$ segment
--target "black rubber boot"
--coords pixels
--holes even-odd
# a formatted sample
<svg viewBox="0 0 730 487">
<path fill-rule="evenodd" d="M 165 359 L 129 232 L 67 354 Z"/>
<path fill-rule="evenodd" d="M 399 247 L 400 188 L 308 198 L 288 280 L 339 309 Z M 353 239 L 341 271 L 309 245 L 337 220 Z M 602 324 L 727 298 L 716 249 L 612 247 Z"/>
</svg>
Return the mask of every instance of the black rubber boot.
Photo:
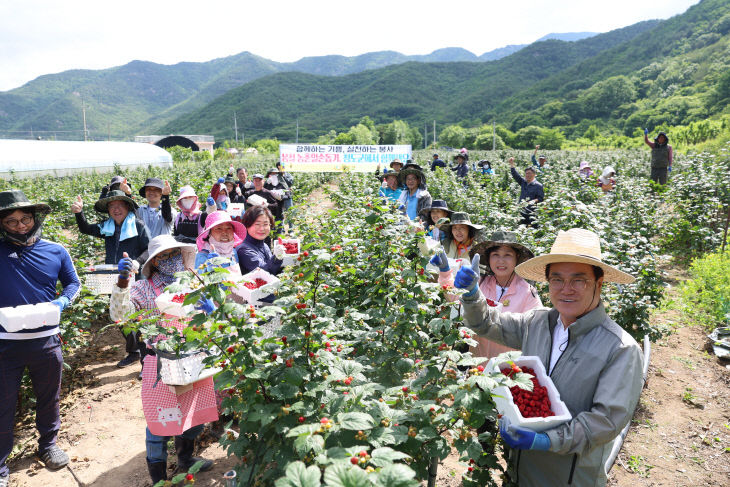
<svg viewBox="0 0 730 487">
<path fill-rule="evenodd" d="M 157 483 L 162 480 L 167 480 L 167 462 L 159 462 L 151 463 L 147 461 L 148 470 L 153 486 Z"/>
<path fill-rule="evenodd" d="M 207 471 L 211 469 L 213 465 L 213 461 L 193 456 L 195 444 L 195 440 L 190 440 L 180 436 L 175 436 L 175 446 L 178 460 L 177 471 L 180 472 L 186 471 L 196 463 L 202 460 L 203 464 L 199 470 L 202 471 Z"/>
</svg>

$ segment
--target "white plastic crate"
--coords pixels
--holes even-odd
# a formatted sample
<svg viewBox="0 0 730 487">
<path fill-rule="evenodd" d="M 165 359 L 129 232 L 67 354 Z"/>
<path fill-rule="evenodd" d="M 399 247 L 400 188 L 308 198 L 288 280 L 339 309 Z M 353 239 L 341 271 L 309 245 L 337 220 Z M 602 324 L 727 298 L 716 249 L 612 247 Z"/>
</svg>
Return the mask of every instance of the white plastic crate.
<svg viewBox="0 0 730 487">
<path fill-rule="evenodd" d="M 88 268 L 87 272 L 84 279 L 84 284 L 93 294 L 112 294 L 113 285 L 117 283 L 119 273 L 117 264 L 100 264 Z M 134 274 L 130 274 L 129 286 L 133 284 L 135 279 Z"/>
<path fill-rule="evenodd" d="M 60 310 L 58 306 L 50 302 L 45 303 L 22 305 L 15 307 L 8 307 L 0 308 L 0 323 L 7 332 L 36 329 L 41 327 L 58 325 L 60 321 Z"/>
<path fill-rule="evenodd" d="M 229 203 L 226 210 L 229 215 L 232 219 L 239 218 L 241 217 L 245 210 L 245 203 Z"/>
<path fill-rule="evenodd" d="M 181 303 L 174 302 L 173 299 L 176 295 L 189 293 L 191 291 L 188 290 L 175 293 L 167 292 L 168 291 L 162 293 L 156 297 L 155 302 L 161 313 L 171 316 L 179 318 L 187 317 L 194 312 L 194 305 L 184 305 Z"/>
<path fill-rule="evenodd" d="M 492 391 L 496 407 L 500 414 L 507 417 L 512 425 L 525 428 L 538 432 L 544 431 L 571 420 L 572 416 L 564 402 L 560 399 L 560 395 L 551 379 L 547 374 L 539 357 L 533 356 L 522 356 L 514 360 L 515 365 L 532 368 L 539 383 L 546 388 L 551 405 L 551 409 L 556 415 L 543 418 L 524 418 L 515 404 L 510 390 L 505 386 L 499 386 Z M 497 357 L 493 357 L 488 363 L 486 370 L 500 373 L 501 368 L 510 367 L 508 362 L 497 362 Z"/>
<path fill-rule="evenodd" d="M 297 247 L 297 252 L 294 254 L 290 254 L 284 253 L 282 260 L 284 266 L 288 266 L 295 265 L 299 256 L 301 252 L 301 243 L 300 239 L 282 239 L 282 244 L 287 243 L 296 243 Z M 283 246 L 279 244 L 278 239 L 274 243 L 274 251 Z"/>
<path fill-rule="evenodd" d="M 280 280 L 275 276 L 259 268 L 258 268 L 253 271 L 243 276 L 236 287 L 231 288 L 232 292 L 240 296 L 250 304 L 258 304 L 259 301 L 272 293 L 272 289 L 269 289 L 263 292 L 262 288 L 252 289 L 247 288 L 244 284 L 247 282 L 255 282 L 256 278 L 260 278 L 266 281 L 267 285 L 272 284 L 275 286 L 279 285 Z"/>
<path fill-rule="evenodd" d="M 174 386 L 185 386 L 212 376 L 223 370 L 219 368 L 208 368 L 203 364 L 203 360 L 208 356 L 204 351 L 187 356 L 178 358 L 170 359 L 160 356 L 158 361 L 159 367 L 159 372 L 162 382 L 167 385 Z"/>
</svg>

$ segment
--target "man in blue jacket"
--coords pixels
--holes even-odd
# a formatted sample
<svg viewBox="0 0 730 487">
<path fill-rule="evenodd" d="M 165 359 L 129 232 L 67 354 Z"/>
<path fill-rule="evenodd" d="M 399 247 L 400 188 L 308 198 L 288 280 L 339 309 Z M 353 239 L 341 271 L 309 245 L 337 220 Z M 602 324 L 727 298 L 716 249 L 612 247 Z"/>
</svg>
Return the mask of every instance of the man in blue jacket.
<svg viewBox="0 0 730 487">
<path fill-rule="evenodd" d="M 515 167 L 514 158 L 509 158 L 511 176 L 521 186 L 519 202 L 527 201 L 528 205 L 521 210 L 522 221 L 519 223 L 527 225 L 532 225 L 536 202 L 537 203 L 544 201 L 544 190 L 542 184 L 536 180 L 536 171 L 532 166 L 525 169 L 525 177 L 520 176 Z"/>
<path fill-rule="evenodd" d="M 0 191 L 0 273 L 3 277 L 0 287 L 0 304 L 2 308 L 50 302 L 59 307 L 59 314 L 78 294 L 80 283 L 70 256 L 61 245 L 41 239 L 42 224 L 50 209 L 48 205 L 31 203 L 21 190 Z M 9 485 L 9 471 L 6 461 L 12 449 L 15 410 L 23 373 L 27 366 L 36 399 L 36 425 L 40 435 L 38 455 L 50 470 L 60 469 L 69 462 L 68 455 L 57 446 L 56 439 L 60 426 L 60 388 L 63 362 L 58 323 L 11 332 L 0 324 L 0 425 L 0 487 Z M 64 290 L 57 296 L 56 285 L 59 280 Z"/>
</svg>

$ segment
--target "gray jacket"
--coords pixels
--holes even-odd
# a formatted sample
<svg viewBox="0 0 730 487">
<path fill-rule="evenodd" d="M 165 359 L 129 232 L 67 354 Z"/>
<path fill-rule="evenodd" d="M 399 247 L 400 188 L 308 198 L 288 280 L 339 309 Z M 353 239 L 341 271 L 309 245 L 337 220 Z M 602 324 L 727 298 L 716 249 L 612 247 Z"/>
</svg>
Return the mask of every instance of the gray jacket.
<svg viewBox="0 0 730 487">
<path fill-rule="evenodd" d="M 604 465 L 613 445 L 613 441 L 632 416 L 643 387 L 642 366 L 642 351 L 634 339 L 606 315 L 603 303 L 569 326 L 569 343 L 550 375 L 572 416 L 572 420 L 545 432 L 551 441 L 550 451 L 520 450 L 514 456 L 519 486 L 604 486 L 607 480 Z M 468 326 L 480 335 L 502 344 L 521 350 L 524 355 L 538 356 L 548 371 L 552 346 L 552 332 L 557 323 L 558 313 L 555 309 L 537 308 L 524 313 L 500 313 L 488 305 L 479 291 L 475 297 L 462 299 L 465 319 Z"/>
</svg>

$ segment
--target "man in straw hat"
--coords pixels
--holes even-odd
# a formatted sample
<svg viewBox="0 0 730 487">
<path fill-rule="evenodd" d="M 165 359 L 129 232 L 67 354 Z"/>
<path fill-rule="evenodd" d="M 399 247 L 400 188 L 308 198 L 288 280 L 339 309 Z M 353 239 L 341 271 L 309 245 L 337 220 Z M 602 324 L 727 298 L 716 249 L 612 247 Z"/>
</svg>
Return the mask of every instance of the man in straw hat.
<svg viewBox="0 0 730 487">
<path fill-rule="evenodd" d="M 537 308 L 522 314 L 502 313 L 488 305 L 478 286 L 479 254 L 475 255 L 471 266 L 462 266 L 455 279 L 455 287 L 466 290 L 462 298 L 466 323 L 477 333 L 499 343 L 521 350 L 524 355 L 539 357 L 572 415 L 570 421 L 540 433 L 502 423 L 500 432 L 506 444 L 520 451 L 514 456 L 519 486 L 602 486 L 606 484 L 605 460 L 612 448 L 614 439 L 631 418 L 642 389 L 642 352 L 635 340 L 608 316 L 600 299 L 603 282 L 626 284 L 634 281 L 633 277 L 602 261 L 599 238 L 594 232 L 582 229 L 559 231 L 550 253 L 522 262 L 515 270 L 524 279 L 548 283 L 552 309 Z"/>
<path fill-rule="evenodd" d="M 60 425 L 60 391 L 63 361 L 58 322 L 59 313 L 77 296 L 80 285 L 71 257 L 61 245 L 41 239 L 43 221 L 50 211 L 49 205 L 31 203 L 20 189 L 0 192 L 0 272 L 4 277 L 0 292 L 0 308 L 7 308 L 16 306 L 42 304 L 51 308 L 42 320 L 37 320 L 38 327 L 31 327 L 27 321 L 22 329 L 11 328 L 8 322 L 0 323 L 0 486 L 5 487 L 9 484 L 9 471 L 6 461 L 12 450 L 16 405 L 24 371 L 27 367 L 36 399 L 36 425 L 39 432 L 38 455 L 49 469 L 56 470 L 69 463 L 69 456 L 57 446 L 56 440 Z M 55 291 L 59 280 L 64 290 L 59 294 Z M 50 322 L 49 315 L 57 317 Z"/>
</svg>

